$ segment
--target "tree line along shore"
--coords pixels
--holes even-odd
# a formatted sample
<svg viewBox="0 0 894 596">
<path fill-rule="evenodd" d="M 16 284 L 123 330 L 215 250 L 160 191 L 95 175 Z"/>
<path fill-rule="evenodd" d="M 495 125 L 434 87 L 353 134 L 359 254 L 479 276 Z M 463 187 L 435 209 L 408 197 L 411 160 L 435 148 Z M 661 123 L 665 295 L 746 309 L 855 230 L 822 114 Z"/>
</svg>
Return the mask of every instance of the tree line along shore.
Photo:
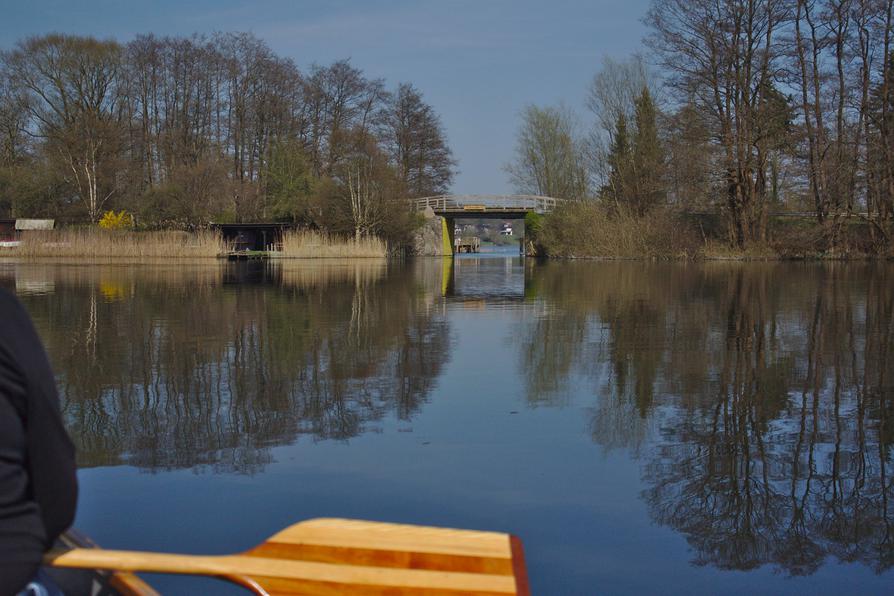
<svg viewBox="0 0 894 596">
<path fill-rule="evenodd" d="M 24 39 L 0 54 L 0 217 L 54 218 L 61 224 L 95 225 L 106 213 L 125 211 L 131 223 L 141 230 L 198 230 L 213 222 L 279 221 L 341 237 L 378 238 L 397 244 L 406 242 L 419 222 L 405 199 L 445 192 L 454 176 L 454 162 L 438 115 L 414 86 L 406 82 L 389 89 L 384 80 L 367 75 L 346 60 L 299 70 L 292 60 L 277 56 L 263 41 L 244 33 L 222 33 L 211 36 L 169 37 L 142 35 L 126 43 L 56 33 Z"/>
<path fill-rule="evenodd" d="M 639 53 L 624 59 L 604 59 L 588 90 L 585 117 L 565 106 L 528 106 L 521 112 L 516 153 L 504 168 L 517 192 L 568 199 L 556 211 L 527 221 L 528 243 L 538 254 L 557 257 L 766 258 L 891 256 L 894 249 L 894 68 L 892 0 L 738 0 L 717 4 L 673 0 L 654 3 L 643 19 L 650 29 L 645 42 L 651 65 Z M 128 42 L 55 34 L 24 39 L 0 55 L 0 216 L 51 217 L 62 223 L 94 224 L 111 210 L 125 210 L 138 230 L 202 230 L 211 222 L 281 221 L 346 244 L 377 238 L 388 252 L 411 245 L 421 220 L 408 199 L 447 192 L 457 168 L 438 115 L 411 83 L 391 87 L 344 61 L 301 69 L 250 34 L 222 33 L 211 36 L 171 37 L 139 36 Z"/>
<path fill-rule="evenodd" d="M 591 127 L 566 106 L 528 106 L 523 113 L 515 159 L 505 168 L 518 188 L 535 194 L 580 199 L 534 225 L 540 249 L 548 254 L 568 256 L 625 256 L 804 257 L 891 256 L 894 237 L 894 61 L 892 0 L 733 0 L 719 3 L 667 0 L 654 2 L 642 21 L 649 27 L 644 47 L 651 65 L 639 54 L 622 60 L 606 59 L 593 79 L 586 99 Z"/>
</svg>

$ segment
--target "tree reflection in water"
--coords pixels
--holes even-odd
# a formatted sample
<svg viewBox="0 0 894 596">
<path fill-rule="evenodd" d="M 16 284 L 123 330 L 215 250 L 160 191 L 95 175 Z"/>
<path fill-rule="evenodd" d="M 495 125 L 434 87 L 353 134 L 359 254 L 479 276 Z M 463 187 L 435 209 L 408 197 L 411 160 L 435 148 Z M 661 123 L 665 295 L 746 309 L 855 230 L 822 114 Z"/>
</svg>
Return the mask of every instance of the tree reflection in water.
<svg viewBox="0 0 894 596">
<path fill-rule="evenodd" d="M 607 448 L 629 448 L 642 463 L 643 497 L 654 520 L 678 531 L 690 542 L 696 564 L 743 570 L 770 564 L 789 574 L 811 574 L 828 558 L 860 562 L 882 572 L 892 567 L 892 447 L 894 424 L 894 266 L 881 264 L 755 264 L 525 263 L 525 293 L 508 313 L 521 313 L 520 363 L 530 406 L 551 406 L 589 392 L 591 439 Z M 345 439 L 376 428 L 386 416 L 412 417 L 426 399 L 449 356 L 449 338 L 442 292 L 441 261 L 431 263 L 432 281 L 415 268 L 371 262 L 356 264 L 299 265 L 286 263 L 267 267 L 110 267 L 16 266 L 3 283 L 18 291 L 32 312 L 59 374 L 66 415 L 85 466 L 129 463 L 147 470 L 186 468 L 255 472 L 271 459 L 271 447 L 293 442 L 301 437 Z"/>
<path fill-rule="evenodd" d="M 684 534 L 695 553 L 695 563 L 727 569 L 752 569 L 769 563 L 791 575 L 813 574 L 827 557 L 864 563 L 882 572 L 894 564 L 892 461 L 894 416 L 894 269 L 889 265 L 707 265 L 571 264 L 535 268 L 536 285 L 551 314 L 534 320 L 524 347 L 531 401 L 548 402 L 570 373 L 590 379 L 597 396 L 591 423 L 593 440 L 609 448 L 630 447 L 643 461 L 644 498 L 654 519 Z"/>
<path fill-rule="evenodd" d="M 347 439 L 368 430 L 390 412 L 405 420 L 419 410 L 448 356 L 447 322 L 422 304 L 426 294 L 410 290 L 415 284 L 410 270 L 386 272 L 387 264 L 379 261 L 349 263 L 245 265 L 186 267 L 116 267 L 16 266 L 15 280 L 45 279 L 54 293 L 36 298 L 20 292 L 48 348 L 59 379 L 65 419 L 77 445 L 81 467 L 126 463 L 149 470 L 187 468 L 254 473 L 271 461 L 270 447 L 294 442 L 302 433 L 317 438 Z"/>
</svg>

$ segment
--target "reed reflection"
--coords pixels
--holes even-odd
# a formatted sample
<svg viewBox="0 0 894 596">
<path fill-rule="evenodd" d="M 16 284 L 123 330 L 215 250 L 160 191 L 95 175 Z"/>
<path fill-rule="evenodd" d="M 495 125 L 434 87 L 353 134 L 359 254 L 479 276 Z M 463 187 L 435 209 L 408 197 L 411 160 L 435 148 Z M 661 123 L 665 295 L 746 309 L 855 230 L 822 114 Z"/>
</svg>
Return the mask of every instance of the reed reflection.
<svg viewBox="0 0 894 596">
<path fill-rule="evenodd" d="M 406 420 L 421 407 L 447 357 L 447 323 L 424 305 L 426 293 L 407 291 L 415 282 L 409 269 L 386 274 L 386 263 L 373 261 L 311 265 L 286 264 L 188 267 L 17 267 L 16 276 L 50 278 L 56 291 L 48 296 L 21 295 L 44 339 L 58 375 L 66 421 L 77 444 L 81 466 L 129 464 L 150 470 L 187 468 L 253 473 L 271 461 L 270 447 L 293 442 L 301 435 L 342 440 L 372 429 L 388 412 Z"/>
<path fill-rule="evenodd" d="M 745 570 L 769 564 L 790 575 L 813 574 L 828 557 L 864 563 L 880 572 L 891 568 L 894 559 L 892 457 L 894 422 L 894 269 L 889 265 L 710 265 L 553 264 L 535 269 L 538 289 L 551 309 L 528 328 L 523 359 L 529 372 L 529 400 L 554 404 L 562 383 L 588 382 L 595 397 L 591 420 L 592 440 L 609 448 L 628 447 L 641 459 L 645 499 L 654 520 L 683 533 L 695 553 L 694 564 Z"/>
</svg>

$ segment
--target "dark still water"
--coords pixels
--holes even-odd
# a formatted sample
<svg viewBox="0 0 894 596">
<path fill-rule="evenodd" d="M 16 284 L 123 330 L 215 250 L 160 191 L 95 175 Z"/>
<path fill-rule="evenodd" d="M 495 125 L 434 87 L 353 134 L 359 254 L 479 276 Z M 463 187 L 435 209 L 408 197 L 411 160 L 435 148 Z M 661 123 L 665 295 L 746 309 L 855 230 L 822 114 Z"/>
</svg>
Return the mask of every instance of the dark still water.
<svg viewBox="0 0 894 596">
<path fill-rule="evenodd" d="M 220 265 L 98 266 L 0 264 L 0 284 L 17 292 L 35 319 L 57 372 L 66 422 L 78 447 L 82 490 L 77 525 L 106 547 L 225 554 L 247 548 L 295 521 L 323 515 L 514 532 L 524 540 L 533 587 L 537 594 L 696 593 L 892 593 L 894 584 L 894 266 L 878 264 L 731 264 L 537 263 L 499 254 L 446 261 Z M 214 581 L 151 578 L 166 593 L 217 592 L 223 587 Z"/>
</svg>

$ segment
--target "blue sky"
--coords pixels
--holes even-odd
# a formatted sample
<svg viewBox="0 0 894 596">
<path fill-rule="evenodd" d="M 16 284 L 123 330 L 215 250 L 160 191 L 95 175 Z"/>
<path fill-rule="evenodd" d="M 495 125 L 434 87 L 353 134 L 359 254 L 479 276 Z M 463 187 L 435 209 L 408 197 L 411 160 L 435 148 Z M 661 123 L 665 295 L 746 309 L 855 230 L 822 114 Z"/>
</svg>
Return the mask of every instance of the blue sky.
<svg viewBox="0 0 894 596">
<path fill-rule="evenodd" d="M 26 1 L 4 0 L 3 17 L 0 21 L 0 47 L 8 48 L 22 37 L 54 31 L 128 40 L 138 33 L 151 32 L 162 35 L 209 33 L 216 31 L 248 31 L 265 40 L 278 54 L 291 57 L 302 70 L 314 62 L 323 64 L 346 57 L 369 76 L 385 78 L 390 88 L 402 81 L 414 83 L 441 116 L 460 171 L 452 187 L 457 193 L 500 193 L 512 190 L 501 167 L 512 158 L 520 112 L 526 104 L 567 104 L 581 114 L 583 126 L 589 123 L 583 104 L 588 85 L 604 56 L 623 57 L 640 49 L 646 31 L 640 20 L 650 4 L 650 0 L 551 0 L 418 0 L 245 1 L 221 0 L 180 1 L 78 0 Z"/>
</svg>

